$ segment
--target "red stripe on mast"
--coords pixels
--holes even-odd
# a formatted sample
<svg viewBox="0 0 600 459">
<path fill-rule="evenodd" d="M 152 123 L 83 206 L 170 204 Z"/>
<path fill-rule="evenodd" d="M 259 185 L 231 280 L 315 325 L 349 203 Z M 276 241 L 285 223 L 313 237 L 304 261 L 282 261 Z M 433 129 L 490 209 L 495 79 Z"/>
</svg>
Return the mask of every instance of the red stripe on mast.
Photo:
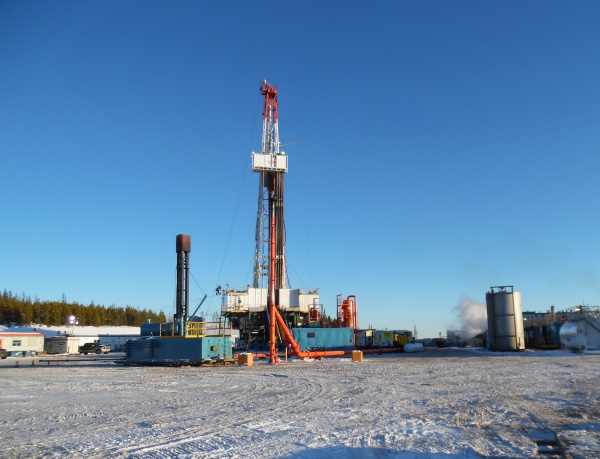
<svg viewBox="0 0 600 459">
<path fill-rule="evenodd" d="M 265 97 L 265 105 L 263 113 L 263 119 L 269 119 L 270 122 L 277 122 L 278 118 L 277 89 L 273 86 L 267 83 L 266 80 L 263 80 L 263 85 L 261 88 L 261 92 Z"/>
</svg>

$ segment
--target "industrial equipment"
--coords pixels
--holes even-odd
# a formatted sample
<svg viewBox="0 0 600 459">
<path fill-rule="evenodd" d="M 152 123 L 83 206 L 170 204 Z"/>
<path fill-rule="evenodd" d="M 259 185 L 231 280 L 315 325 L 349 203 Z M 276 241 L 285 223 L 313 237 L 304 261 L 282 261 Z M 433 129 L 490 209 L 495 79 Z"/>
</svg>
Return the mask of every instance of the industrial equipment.
<svg viewBox="0 0 600 459">
<path fill-rule="evenodd" d="M 527 348 L 549 349 L 560 349 L 562 345 L 561 343 L 560 334 L 561 329 L 567 320 L 567 313 L 564 311 L 557 312 L 555 306 L 551 306 L 550 310 L 546 312 L 523 312 L 525 338 L 526 342 L 525 344 Z"/>
<path fill-rule="evenodd" d="M 269 363 L 277 363 L 277 332 L 283 336 L 283 341 L 293 355 L 299 357 L 339 355 L 348 351 L 303 351 L 292 335 L 279 310 L 280 301 L 279 296 L 280 289 L 287 287 L 287 275 L 285 257 L 284 194 L 284 174 L 287 170 L 287 157 L 279 149 L 277 89 L 264 80 L 260 91 L 265 97 L 263 116 L 262 153 L 253 153 L 253 171 L 260 173 L 258 210 L 257 220 L 254 277 L 254 288 L 259 287 L 262 279 L 268 279 L 267 297 L 269 329 Z M 355 296 L 353 302 L 349 298 L 342 302 L 344 313 L 348 316 L 341 321 L 346 327 L 353 328 L 356 319 Z"/>
<path fill-rule="evenodd" d="M 288 157 L 280 148 L 278 124 L 278 109 L 277 88 L 263 80 L 260 89 L 264 99 L 261 152 L 252 152 L 252 170 L 259 174 L 258 207 L 255 232 L 255 246 L 253 283 L 242 290 L 226 287 L 223 291 L 221 311 L 234 327 L 239 329 L 241 342 L 245 344 L 245 350 L 266 350 L 260 346 L 268 348 L 270 361 L 274 361 L 279 347 L 276 336 L 296 353 L 306 351 L 294 341 L 293 330 L 302 327 L 319 328 L 321 308 L 318 289 L 303 291 L 289 288 L 286 263 L 284 209 L 284 177 L 288 169 Z M 352 295 L 345 299 L 338 297 L 338 315 L 337 326 L 353 329 L 358 327 L 356 297 Z M 325 334 L 315 331 L 315 336 Z M 340 338 L 340 342 L 345 342 L 345 338 Z"/>
<path fill-rule="evenodd" d="M 344 300 L 340 293 L 337 297 L 338 323 L 339 327 L 345 327 L 354 328 L 358 329 L 358 322 L 357 301 L 355 295 L 350 295 Z"/>
<path fill-rule="evenodd" d="M 277 89 L 264 80 L 260 89 L 265 99 L 263 114 L 262 148 L 260 153 L 252 152 L 252 169 L 260 175 L 259 182 L 258 205 L 255 239 L 255 252 L 253 288 L 264 288 L 269 285 L 271 273 L 269 262 L 269 255 L 271 236 L 271 222 L 275 225 L 274 232 L 277 243 L 276 247 L 274 281 L 274 288 L 278 290 L 287 286 L 287 270 L 285 256 L 284 190 L 284 175 L 288 169 L 287 156 L 280 149 L 278 125 L 278 112 Z"/>
<path fill-rule="evenodd" d="M 292 328 L 292 335 L 297 342 L 302 351 L 319 350 L 354 350 L 354 329 L 350 328 L 319 328 L 312 327 L 308 328 Z"/>
<path fill-rule="evenodd" d="M 525 349 L 525 343 L 521 297 L 520 293 L 513 290 L 513 286 L 496 286 L 498 287 L 491 287 L 491 291 L 486 293 L 486 298 L 488 322 L 488 330 L 487 345 L 490 350 L 503 351 L 516 351 Z"/>
<path fill-rule="evenodd" d="M 406 345 L 414 341 L 411 330 L 382 330 L 368 329 L 366 330 L 361 330 L 356 332 L 355 345 L 357 349 L 365 350 L 368 349 L 388 349 L 392 348 L 400 350 L 406 350 Z"/>
<path fill-rule="evenodd" d="M 600 350 L 600 307 L 580 306 L 572 307 L 567 313 L 567 320 L 560 330 L 560 339 L 563 346 L 567 349 L 586 352 L 591 351 L 595 352 Z"/>
<path fill-rule="evenodd" d="M 189 321 L 189 264 L 191 248 L 191 236 L 181 234 L 176 236 L 177 268 L 176 303 L 176 311 L 173 322 L 159 325 L 157 336 L 151 336 L 127 341 L 125 348 L 126 353 L 125 364 L 136 365 L 199 365 L 211 363 L 227 363 L 232 362 L 232 336 L 231 329 L 218 322 L 214 323 L 196 322 Z"/>
</svg>

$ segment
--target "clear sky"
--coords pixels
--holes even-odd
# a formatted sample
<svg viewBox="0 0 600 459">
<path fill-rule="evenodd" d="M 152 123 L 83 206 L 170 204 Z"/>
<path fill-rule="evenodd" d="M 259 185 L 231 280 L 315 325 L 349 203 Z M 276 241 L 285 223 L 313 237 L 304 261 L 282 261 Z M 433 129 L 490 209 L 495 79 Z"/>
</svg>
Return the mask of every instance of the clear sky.
<svg viewBox="0 0 600 459">
<path fill-rule="evenodd" d="M 524 310 L 542 310 L 600 303 L 598 174 L 600 169 L 600 2 L 492 1 L 273 2 L 131 1 L 0 1 L 0 201 L 3 218 L 0 233 L 0 288 L 52 301 L 64 295 L 71 301 L 175 311 L 175 235 L 191 234 L 192 307 L 208 292 L 203 310 L 210 313 L 221 308 L 213 293 L 217 284 L 243 287 L 252 282 L 258 175 L 251 173 L 250 153 L 260 149 L 261 109 L 260 81 L 265 79 L 279 88 L 280 137 L 290 161 L 286 185 L 287 256 L 291 285 L 295 288 L 319 288 L 326 312 L 334 316 L 336 294 L 357 295 L 361 326 L 418 329 L 421 338 L 459 327 L 455 307 L 466 299 L 482 303 L 490 286 L 512 285 L 522 293 Z"/>
</svg>

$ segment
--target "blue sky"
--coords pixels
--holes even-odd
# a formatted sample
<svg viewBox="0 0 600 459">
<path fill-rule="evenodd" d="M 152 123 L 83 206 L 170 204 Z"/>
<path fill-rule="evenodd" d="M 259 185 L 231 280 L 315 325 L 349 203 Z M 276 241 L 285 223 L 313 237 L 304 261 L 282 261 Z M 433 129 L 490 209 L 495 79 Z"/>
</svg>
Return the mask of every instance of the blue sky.
<svg viewBox="0 0 600 459">
<path fill-rule="evenodd" d="M 361 326 L 418 329 L 420 336 L 432 336 L 458 326 L 456 306 L 466 298 L 483 303 L 490 286 L 513 285 L 522 293 L 525 311 L 600 303 L 597 178 L 600 164 L 600 4 L 596 2 L 490 2 L 460 1 L 306 2 L 0 1 L 0 200 L 4 217 L 0 237 L 0 288 L 46 300 L 61 299 L 174 311 L 176 234 L 191 234 L 191 298 L 195 304 L 208 292 L 205 313 L 221 308 L 213 293 L 217 284 L 242 287 L 251 282 L 258 179 L 250 170 L 249 154 L 260 148 L 261 110 L 260 80 L 265 79 L 279 88 L 280 134 L 290 165 L 286 180 L 286 215 L 288 267 L 292 288 L 319 288 L 327 313 L 335 314 L 335 294 L 357 295 Z"/>
</svg>

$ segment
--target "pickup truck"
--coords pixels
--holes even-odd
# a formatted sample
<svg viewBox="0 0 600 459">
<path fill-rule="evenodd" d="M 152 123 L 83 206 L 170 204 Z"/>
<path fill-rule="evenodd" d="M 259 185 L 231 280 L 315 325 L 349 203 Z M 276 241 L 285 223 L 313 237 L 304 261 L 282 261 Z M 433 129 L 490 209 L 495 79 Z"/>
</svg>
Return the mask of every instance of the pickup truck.
<svg viewBox="0 0 600 459">
<path fill-rule="evenodd" d="M 83 345 L 79 347 L 79 353 L 86 355 L 89 353 L 104 354 L 108 354 L 111 350 L 110 346 L 100 344 L 97 340 L 94 342 L 90 342 Z"/>
</svg>

